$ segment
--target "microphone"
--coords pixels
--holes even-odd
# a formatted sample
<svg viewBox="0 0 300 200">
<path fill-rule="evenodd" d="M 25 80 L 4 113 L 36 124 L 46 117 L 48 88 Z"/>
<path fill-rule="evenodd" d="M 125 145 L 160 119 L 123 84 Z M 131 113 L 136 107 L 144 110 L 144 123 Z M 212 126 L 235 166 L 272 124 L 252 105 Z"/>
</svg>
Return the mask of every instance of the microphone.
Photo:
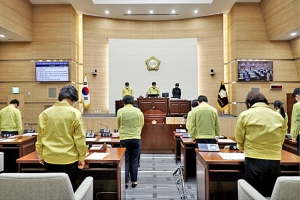
<svg viewBox="0 0 300 200">
<path fill-rule="evenodd" d="M 107 128 L 105 129 L 100 129 L 100 133 L 108 133 L 111 131 L 109 129 L 106 125 L 102 124 L 100 121 L 97 123 Z"/>
<path fill-rule="evenodd" d="M 31 129 L 26 129 L 25 128 L 24 133 L 33 133 L 36 131 L 31 127 L 33 126 L 31 126 L 27 123 L 26 122 L 25 126 L 29 126 L 30 128 Z"/>
<path fill-rule="evenodd" d="M 154 106 L 149 110 L 153 110 L 155 107 Z"/>
</svg>

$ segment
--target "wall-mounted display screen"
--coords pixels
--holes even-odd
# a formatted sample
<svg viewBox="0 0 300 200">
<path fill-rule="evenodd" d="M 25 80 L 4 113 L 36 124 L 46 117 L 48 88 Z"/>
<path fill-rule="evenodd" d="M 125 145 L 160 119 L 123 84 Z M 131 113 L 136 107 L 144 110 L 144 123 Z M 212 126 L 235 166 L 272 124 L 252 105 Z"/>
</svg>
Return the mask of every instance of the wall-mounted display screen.
<svg viewBox="0 0 300 200">
<path fill-rule="evenodd" d="M 69 62 L 36 62 L 36 81 L 39 82 L 68 82 L 69 80 Z"/>
<path fill-rule="evenodd" d="M 238 61 L 238 81 L 243 81 L 247 82 L 256 81 L 263 81 L 267 82 L 269 81 L 273 81 L 273 75 L 274 77 L 273 70 L 273 61 Z"/>
</svg>

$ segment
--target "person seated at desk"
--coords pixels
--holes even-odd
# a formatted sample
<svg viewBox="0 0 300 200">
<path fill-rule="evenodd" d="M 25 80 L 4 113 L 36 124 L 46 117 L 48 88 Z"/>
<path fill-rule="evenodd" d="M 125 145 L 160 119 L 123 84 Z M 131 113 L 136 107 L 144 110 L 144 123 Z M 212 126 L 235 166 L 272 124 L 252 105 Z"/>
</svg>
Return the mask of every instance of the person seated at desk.
<svg viewBox="0 0 300 200">
<path fill-rule="evenodd" d="M 263 94 L 251 90 L 246 97 L 246 105 L 248 110 L 244 111 L 239 115 L 236 127 L 235 136 L 238 149 L 245 152 L 245 159 L 244 161 L 246 181 L 256 189 L 260 193 L 264 196 L 271 196 L 277 177 L 279 177 L 281 172 L 280 163 L 282 146 L 285 138 L 287 127 L 283 117 L 278 112 L 274 112 L 268 105 L 268 101 Z"/>
<path fill-rule="evenodd" d="M 193 109 L 191 113 L 190 128 L 190 134 L 193 140 L 196 140 L 196 143 L 209 143 L 214 144 L 217 142 L 215 138 L 216 136 L 220 136 L 220 127 L 218 113 L 216 109 L 208 104 L 208 100 L 206 96 L 202 95 L 201 94 L 198 98 L 198 103 L 199 105 Z"/>
<path fill-rule="evenodd" d="M 175 88 L 173 88 L 172 93 L 172 98 L 176 98 L 180 99 L 181 97 L 181 89 L 179 87 L 179 83 L 176 83 L 175 86 Z"/>
<path fill-rule="evenodd" d="M 133 87 L 129 86 L 129 82 L 126 82 L 125 85 L 125 87 L 123 87 L 122 92 L 122 98 L 124 98 L 124 96 L 129 95 L 133 97 L 134 97 L 134 93 L 132 88 Z"/>
<path fill-rule="evenodd" d="M 152 86 L 150 86 L 148 90 L 147 95 L 152 94 L 158 94 L 158 98 L 160 95 L 160 90 L 158 86 L 156 86 L 156 82 L 152 82 Z"/>
</svg>

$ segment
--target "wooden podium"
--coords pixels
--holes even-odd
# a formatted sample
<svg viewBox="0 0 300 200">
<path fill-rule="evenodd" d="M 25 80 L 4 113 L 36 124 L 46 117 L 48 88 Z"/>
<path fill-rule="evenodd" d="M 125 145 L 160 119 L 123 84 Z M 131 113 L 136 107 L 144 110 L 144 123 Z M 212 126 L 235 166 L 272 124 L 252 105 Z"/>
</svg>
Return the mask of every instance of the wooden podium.
<svg viewBox="0 0 300 200">
<path fill-rule="evenodd" d="M 166 113 L 163 112 L 159 110 L 149 110 L 144 112 L 144 123 L 147 124 L 165 124 L 166 122 Z M 154 122 L 156 123 L 153 123 Z"/>
<path fill-rule="evenodd" d="M 138 106 L 141 110 L 144 113 L 149 110 L 153 109 L 154 110 L 161 110 L 162 112 L 166 113 L 166 116 L 169 112 L 169 106 L 168 108 L 169 100 L 168 98 L 138 98 L 137 100 Z"/>
</svg>

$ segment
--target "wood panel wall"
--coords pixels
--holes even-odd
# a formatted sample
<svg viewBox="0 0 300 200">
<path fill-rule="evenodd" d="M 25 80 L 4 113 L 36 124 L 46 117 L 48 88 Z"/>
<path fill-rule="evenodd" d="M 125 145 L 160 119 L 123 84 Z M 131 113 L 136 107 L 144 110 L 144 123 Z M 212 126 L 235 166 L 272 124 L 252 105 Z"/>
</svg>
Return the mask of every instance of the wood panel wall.
<svg viewBox="0 0 300 200">
<path fill-rule="evenodd" d="M 264 17 L 266 29 L 267 31 L 269 40 L 273 40 L 277 38 L 279 36 L 294 30 L 300 26 L 300 18 L 299 20 L 300 12 L 300 0 L 262 0 L 260 4 L 261 5 L 261 9 Z"/>
<path fill-rule="evenodd" d="M 47 99 L 47 87 L 57 87 L 59 91 L 60 88 L 69 83 L 39 83 L 35 82 L 35 63 L 31 61 L 48 61 L 69 61 L 70 79 L 72 84 L 79 89 L 79 85 L 74 84 L 78 82 L 78 32 L 78 16 L 74 9 L 71 5 L 32 5 L 32 42 L 18 42 L 0 43 L 0 75 L 0 107 L 5 107 L 7 101 L 10 101 L 8 95 L 11 94 L 11 88 L 15 86 L 20 87 L 20 94 L 15 94 L 16 98 L 24 96 L 24 107 L 22 111 L 23 120 L 23 124 L 28 123 L 36 129 L 39 114 L 47 107 L 53 104 L 57 99 Z M 23 3 L 19 4 L 16 3 L 12 6 L 17 10 L 24 10 Z M 7 20 L 11 20 L 9 16 L 6 16 Z"/>
<path fill-rule="evenodd" d="M 221 81 L 224 77 L 223 62 L 224 64 L 223 51 L 223 15 L 217 15 L 193 19 L 170 21 L 141 21 L 119 20 L 102 18 L 84 15 L 83 18 L 83 64 L 84 72 L 87 76 L 89 85 L 91 100 L 91 107 L 83 112 L 86 113 L 94 113 L 94 110 L 101 110 L 102 113 L 108 113 L 108 38 L 150 39 L 181 38 L 198 38 L 198 71 L 199 89 L 198 94 L 194 94 L 196 99 L 200 93 L 207 96 L 212 106 L 217 107 L 216 100 Z M 98 75 L 93 77 L 92 72 L 96 67 L 98 70 Z M 216 75 L 210 76 L 210 69 L 214 69 Z M 124 87 L 120 85 L 120 88 Z"/>
<path fill-rule="evenodd" d="M 271 1 L 262 1 L 262 3 L 236 3 L 227 16 L 228 46 L 228 67 L 229 73 L 228 73 L 230 93 L 229 94 L 231 102 L 236 102 L 236 104 L 232 104 L 230 108 L 230 113 L 234 116 L 247 109 L 244 103 L 247 94 L 251 89 L 251 87 L 258 87 L 261 91 L 271 103 L 278 99 L 284 102 L 285 110 L 286 108 L 286 93 L 289 93 L 293 91 L 295 87 L 299 87 L 299 69 L 296 64 L 297 62 L 293 56 L 297 51 L 298 40 L 296 38 L 294 42 L 284 41 L 270 41 L 265 23 L 267 23 L 262 12 L 267 5 Z M 274 81 L 269 83 L 253 82 L 249 83 L 237 82 L 237 61 L 240 59 L 246 59 L 273 60 Z M 283 85 L 283 89 L 279 91 L 270 90 L 270 84 L 278 84 Z M 281 22 L 276 24 L 279 26 L 284 26 L 281 25 L 289 22 Z M 273 15 L 268 13 L 272 11 L 265 11 L 266 16 Z"/>
<path fill-rule="evenodd" d="M 24 40 L 28 41 L 32 41 L 32 5 L 29 0 L 0 0 L 0 27 L 12 32 L 24 38 Z"/>
</svg>

